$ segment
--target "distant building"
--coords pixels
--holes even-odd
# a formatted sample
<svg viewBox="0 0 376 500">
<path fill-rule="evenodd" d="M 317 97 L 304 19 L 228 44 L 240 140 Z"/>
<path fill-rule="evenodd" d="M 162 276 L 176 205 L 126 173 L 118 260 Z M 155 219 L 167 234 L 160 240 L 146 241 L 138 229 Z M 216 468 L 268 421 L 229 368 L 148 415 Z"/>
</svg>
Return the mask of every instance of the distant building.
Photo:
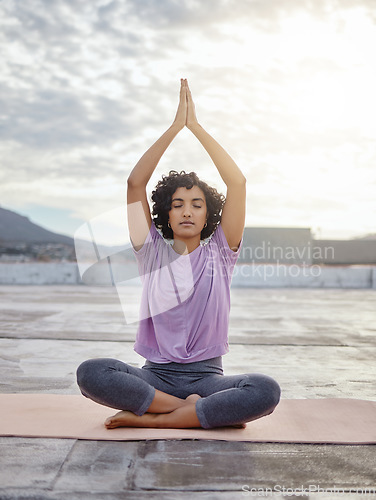
<svg viewBox="0 0 376 500">
<path fill-rule="evenodd" d="M 376 265 L 376 240 L 370 239 L 355 239 L 353 240 L 313 240 L 314 245 L 322 250 L 320 255 L 319 251 L 313 260 L 313 264 L 340 265 L 352 265 L 356 264 L 363 265 Z M 324 251 L 330 248 L 331 252 Z"/>
<path fill-rule="evenodd" d="M 312 265 L 312 237 L 310 228 L 278 228 L 246 227 L 244 231 L 243 244 L 239 258 L 239 263 L 272 263 Z"/>
<path fill-rule="evenodd" d="M 74 246 L 57 243 L 44 243 L 4 242 L 0 242 L 0 261 L 5 262 L 39 262 L 72 262 L 76 260 Z"/>
<path fill-rule="evenodd" d="M 320 240 L 312 239 L 311 228 L 300 228 L 246 227 L 244 231 L 243 243 L 238 263 L 282 264 L 313 265 L 376 265 L 376 240 L 371 238 L 348 240 Z"/>
</svg>

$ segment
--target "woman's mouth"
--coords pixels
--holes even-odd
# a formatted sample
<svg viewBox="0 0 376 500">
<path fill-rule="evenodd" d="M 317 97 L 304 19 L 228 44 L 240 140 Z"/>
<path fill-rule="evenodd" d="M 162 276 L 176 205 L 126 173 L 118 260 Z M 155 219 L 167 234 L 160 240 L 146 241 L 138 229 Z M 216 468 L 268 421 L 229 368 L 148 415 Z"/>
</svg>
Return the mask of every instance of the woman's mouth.
<svg viewBox="0 0 376 500">
<path fill-rule="evenodd" d="M 190 226 L 188 225 L 193 225 L 193 222 L 188 221 L 185 221 L 180 223 L 181 225 L 185 225 Z"/>
</svg>

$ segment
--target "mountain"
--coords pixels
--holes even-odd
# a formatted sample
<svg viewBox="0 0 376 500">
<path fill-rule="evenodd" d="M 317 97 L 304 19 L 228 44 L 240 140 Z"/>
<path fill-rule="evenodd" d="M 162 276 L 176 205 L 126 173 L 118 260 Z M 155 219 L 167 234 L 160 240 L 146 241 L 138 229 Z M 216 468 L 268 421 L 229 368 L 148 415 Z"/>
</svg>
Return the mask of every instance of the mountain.
<svg viewBox="0 0 376 500">
<path fill-rule="evenodd" d="M 28 217 L 20 215 L 15 212 L 0 207 L 0 242 L 5 243 L 56 243 L 74 246 L 74 242 L 73 238 L 46 230 L 30 221 Z"/>
</svg>

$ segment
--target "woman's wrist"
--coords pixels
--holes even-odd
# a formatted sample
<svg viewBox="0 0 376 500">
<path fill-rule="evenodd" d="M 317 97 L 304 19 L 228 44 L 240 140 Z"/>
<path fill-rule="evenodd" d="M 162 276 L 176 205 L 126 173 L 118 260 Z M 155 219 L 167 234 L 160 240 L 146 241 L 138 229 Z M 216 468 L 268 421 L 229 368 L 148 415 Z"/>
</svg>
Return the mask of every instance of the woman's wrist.
<svg viewBox="0 0 376 500">
<path fill-rule="evenodd" d="M 203 129 L 203 127 L 197 122 L 194 123 L 189 125 L 187 125 L 187 127 L 191 132 L 195 134 L 198 131 Z"/>
<path fill-rule="evenodd" d="M 170 126 L 167 130 L 168 133 L 173 134 L 174 138 L 182 129 L 182 127 L 174 122 Z"/>
<path fill-rule="evenodd" d="M 178 124 L 177 122 L 173 122 L 169 128 L 171 130 L 175 132 L 176 134 L 182 130 L 185 126 L 185 125 Z"/>
</svg>

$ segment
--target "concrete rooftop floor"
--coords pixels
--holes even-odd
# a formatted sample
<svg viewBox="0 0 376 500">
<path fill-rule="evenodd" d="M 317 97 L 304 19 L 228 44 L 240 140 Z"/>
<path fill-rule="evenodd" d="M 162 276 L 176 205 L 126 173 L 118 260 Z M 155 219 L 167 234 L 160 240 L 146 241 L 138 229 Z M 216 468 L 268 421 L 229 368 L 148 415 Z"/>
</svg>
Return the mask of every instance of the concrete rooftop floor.
<svg viewBox="0 0 376 500">
<path fill-rule="evenodd" d="M 373 489 L 376 493 L 375 446 L 322 445 L 203 441 L 196 440 L 124 442 L 84 441 L 68 439 L 18 438 L 0 437 L 0 499 L 101 499 L 219 499 L 254 498 L 248 490 L 260 487 L 260 497 L 280 497 L 292 498 L 331 499 L 376 499 L 376 494 L 366 493 Z M 375 374 L 376 290 L 306 289 L 261 289 L 233 288 L 230 333 L 231 351 L 224 358 L 225 373 L 262 372 L 272 376 L 281 384 L 283 398 L 322 398 L 326 397 L 375 399 Z M 143 361 L 132 349 L 137 324 L 126 324 L 116 289 L 78 286 L 0 286 L 0 393 L 41 393 L 80 394 L 75 382 L 75 371 L 80 362 L 91 357 L 115 357 L 137 366 Z M 123 299 L 131 309 L 137 292 L 130 287 L 123 290 Z M 329 491 L 335 488 L 340 491 L 334 494 Z M 317 487 L 325 491 L 317 494 Z"/>
</svg>

